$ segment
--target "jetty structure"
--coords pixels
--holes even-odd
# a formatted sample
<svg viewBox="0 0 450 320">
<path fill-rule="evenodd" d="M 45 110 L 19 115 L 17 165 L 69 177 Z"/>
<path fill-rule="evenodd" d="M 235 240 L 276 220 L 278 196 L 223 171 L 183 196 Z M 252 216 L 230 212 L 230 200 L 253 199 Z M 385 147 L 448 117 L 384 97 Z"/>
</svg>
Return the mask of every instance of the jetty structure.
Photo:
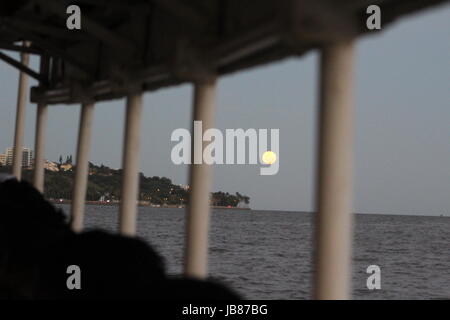
<svg viewBox="0 0 450 320">
<path fill-rule="evenodd" d="M 448 1 L 441 0 L 162 0 L 5 0 L 0 2 L 0 50 L 21 52 L 20 61 L 0 51 L 0 59 L 20 70 L 14 145 L 13 175 L 21 179 L 21 150 L 23 145 L 25 105 L 28 98 L 37 105 L 34 185 L 43 192 L 45 135 L 48 104 L 81 104 L 75 178 L 71 210 L 73 230 L 82 231 L 93 114 L 96 102 L 126 97 L 126 114 L 123 147 L 123 186 L 119 228 L 121 234 L 134 236 L 136 229 L 139 157 L 142 93 L 184 83 L 193 83 L 192 120 L 202 121 L 204 131 L 213 126 L 217 80 L 220 76 L 234 72 L 243 72 L 247 69 L 289 57 L 298 57 L 312 50 L 321 51 L 320 65 L 318 135 L 318 161 L 316 178 L 315 261 L 314 299 L 350 299 L 350 268 L 352 229 L 352 115 L 354 47 L 358 37 L 387 29 L 390 24 L 399 18 Z M 212 166 L 192 164 L 190 168 L 191 199 L 186 218 L 185 273 L 189 276 L 203 278 L 207 276 L 208 255 L 209 204 L 208 197 L 211 185 Z M 381 10 L 382 30 L 371 30 L 366 26 L 369 5 L 377 5 Z M 69 16 L 67 7 L 77 5 L 81 11 L 81 29 L 68 29 L 66 23 Z M 29 55 L 40 56 L 40 67 L 37 71 L 29 67 Z M 39 85 L 28 91 L 27 77 L 38 79 Z"/>
</svg>

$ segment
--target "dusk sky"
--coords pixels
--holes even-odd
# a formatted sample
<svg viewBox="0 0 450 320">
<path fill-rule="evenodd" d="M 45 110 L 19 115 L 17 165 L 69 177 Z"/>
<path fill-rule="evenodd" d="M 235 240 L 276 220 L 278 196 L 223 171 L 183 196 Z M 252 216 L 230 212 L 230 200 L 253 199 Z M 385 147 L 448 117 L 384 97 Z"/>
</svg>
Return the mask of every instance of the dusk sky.
<svg viewBox="0 0 450 320">
<path fill-rule="evenodd" d="M 450 215 L 450 6 L 446 5 L 397 21 L 378 34 L 363 37 L 358 41 L 355 65 L 355 113 L 354 212 L 435 215 Z M 307 211 L 313 211 L 316 115 L 318 88 L 318 55 L 316 51 L 304 56 L 285 60 L 220 78 L 218 87 L 216 129 L 280 128 L 280 170 L 275 176 L 259 176 L 259 165 L 214 165 L 214 191 L 240 192 L 249 196 L 252 209 Z M 148 176 L 166 176 L 177 184 L 186 184 L 188 175 L 187 166 L 178 166 L 171 163 L 170 154 L 175 143 L 170 141 L 171 132 L 178 128 L 191 128 L 192 85 L 183 85 L 145 93 L 142 133 L 141 171 Z M 125 104 L 125 99 L 100 103 L 96 106 L 91 157 L 92 162 L 116 168 L 121 167 L 121 157 Z M 75 154 L 80 109 L 79 105 L 58 105 L 50 107 L 47 132 L 46 158 L 57 162 L 60 155 Z M 13 144 L 18 71 L 0 61 L 0 153 Z M 27 104 L 25 146 L 34 148 L 35 104 Z M 38 59 L 32 58 L 32 67 L 37 69 Z"/>
</svg>

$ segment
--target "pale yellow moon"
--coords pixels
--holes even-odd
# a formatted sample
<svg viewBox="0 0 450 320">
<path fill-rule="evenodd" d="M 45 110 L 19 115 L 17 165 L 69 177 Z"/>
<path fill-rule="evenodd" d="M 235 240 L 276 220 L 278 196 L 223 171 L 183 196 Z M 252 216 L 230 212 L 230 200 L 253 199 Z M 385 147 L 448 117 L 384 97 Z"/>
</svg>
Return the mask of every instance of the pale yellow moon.
<svg viewBox="0 0 450 320">
<path fill-rule="evenodd" d="M 270 165 L 276 162 L 277 160 L 277 156 L 275 152 L 271 151 L 267 151 L 263 153 L 262 158 L 262 162 L 266 164 Z"/>
</svg>

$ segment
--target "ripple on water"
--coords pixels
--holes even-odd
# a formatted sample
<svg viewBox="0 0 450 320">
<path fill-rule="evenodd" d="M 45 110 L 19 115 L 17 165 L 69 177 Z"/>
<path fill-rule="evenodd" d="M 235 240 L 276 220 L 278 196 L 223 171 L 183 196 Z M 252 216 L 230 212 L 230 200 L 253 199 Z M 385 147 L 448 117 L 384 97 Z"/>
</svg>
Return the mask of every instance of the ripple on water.
<svg viewBox="0 0 450 320">
<path fill-rule="evenodd" d="M 312 273 L 312 252 L 313 222 L 311 214 L 287 212 L 252 211 L 244 213 L 238 210 L 213 211 L 211 223 L 209 269 L 212 276 L 229 284 L 246 297 L 252 299 L 307 299 L 311 297 Z M 450 218 L 374 215 L 356 215 L 355 226 L 353 256 L 353 297 L 359 299 L 438 299 L 450 297 Z M 138 235 L 154 245 L 164 257 L 170 274 L 180 274 L 182 270 L 184 250 L 185 215 L 183 209 L 163 209 L 143 207 L 139 209 Z M 86 206 L 86 227 L 98 227 L 112 231 L 117 231 L 117 207 L 109 206 Z M 367 290 L 366 285 L 367 276 L 366 267 L 372 264 L 380 265 L 382 275 L 382 290 Z M 68 206 L 63 206 L 64 210 L 68 211 Z"/>
</svg>

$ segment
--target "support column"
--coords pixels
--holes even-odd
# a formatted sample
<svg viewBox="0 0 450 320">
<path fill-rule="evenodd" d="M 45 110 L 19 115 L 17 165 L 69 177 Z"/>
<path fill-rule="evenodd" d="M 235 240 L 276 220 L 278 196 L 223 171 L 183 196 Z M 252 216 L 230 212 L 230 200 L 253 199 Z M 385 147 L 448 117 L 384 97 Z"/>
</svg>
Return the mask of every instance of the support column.
<svg viewBox="0 0 450 320">
<path fill-rule="evenodd" d="M 47 120 L 48 107 L 46 103 L 38 103 L 36 116 L 35 149 L 34 172 L 33 182 L 36 189 L 42 193 L 44 193 L 45 171 L 45 136 L 46 132 Z M 47 75 L 48 70 L 48 58 L 44 56 L 41 56 L 40 67 L 40 71 L 41 75 Z"/>
<path fill-rule="evenodd" d="M 207 277 L 208 273 L 208 240 L 210 213 L 210 191 L 212 183 L 212 167 L 207 164 L 190 164 L 190 197 L 187 220 L 187 231 L 185 261 L 185 274 L 190 277 L 203 278 Z M 216 82 L 216 77 L 202 82 L 197 82 L 195 85 L 193 113 L 193 121 L 202 121 L 203 132 L 213 127 L 215 108 Z M 195 151 L 194 144 L 190 148 Z M 192 158 L 194 158 L 194 152 L 192 152 Z M 203 148 L 199 151 L 203 152 Z"/>
<path fill-rule="evenodd" d="M 346 299 L 350 298 L 351 269 L 352 217 L 352 143 L 353 91 L 353 41 L 326 45 L 322 50 L 321 61 L 319 132 L 317 185 L 316 202 L 317 213 L 316 224 L 316 250 L 315 299 Z"/>
<path fill-rule="evenodd" d="M 81 106 L 81 111 L 76 159 L 75 176 L 72 196 L 71 211 L 71 227 L 76 232 L 80 232 L 83 227 L 83 222 L 87 187 L 89 170 L 89 155 L 91 144 L 91 136 L 94 107 L 94 103 L 86 103 Z"/>
<path fill-rule="evenodd" d="M 134 236 L 136 232 L 137 204 L 139 188 L 139 167 L 140 145 L 140 128 L 142 109 L 142 93 L 134 93 L 127 96 L 126 118 L 125 131 L 123 147 L 123 163 L 122 192 L 120 208 L 120 233 L 124 235 Z"/>
<path fill-rule="evenodd" d="M 42 193 L 44 192 L 44 181 L 45 167 L 44 169 L 45 161 L 45 135 L 47 123 L 47 116 L 48 106 L 44 103 L 39 103 L 37 107 L 36 122 L 35 145 L 34 175 L 34 180 L 33 178 L 35 188 Z"/>
<path fill-rule="evenodd" d="M 23 141 L 25 121 L 25 117 L 26 101 L 28 85 L 28 76 L 24 72 L 20 72 L 19 81 L 18 91 L 17 108 L 15 130 L 14 146 L 13 155 L 12 174 L 19 180 L 21 179 L 22 163 L 23 159 Z M 24 66 L 28 66 L 29 62 L 29 54 L 25 53 L 21 53 L 21 62 Z M 29 46 L 28 42 L 24 41 L 23 46 Z"/>
</svg>

